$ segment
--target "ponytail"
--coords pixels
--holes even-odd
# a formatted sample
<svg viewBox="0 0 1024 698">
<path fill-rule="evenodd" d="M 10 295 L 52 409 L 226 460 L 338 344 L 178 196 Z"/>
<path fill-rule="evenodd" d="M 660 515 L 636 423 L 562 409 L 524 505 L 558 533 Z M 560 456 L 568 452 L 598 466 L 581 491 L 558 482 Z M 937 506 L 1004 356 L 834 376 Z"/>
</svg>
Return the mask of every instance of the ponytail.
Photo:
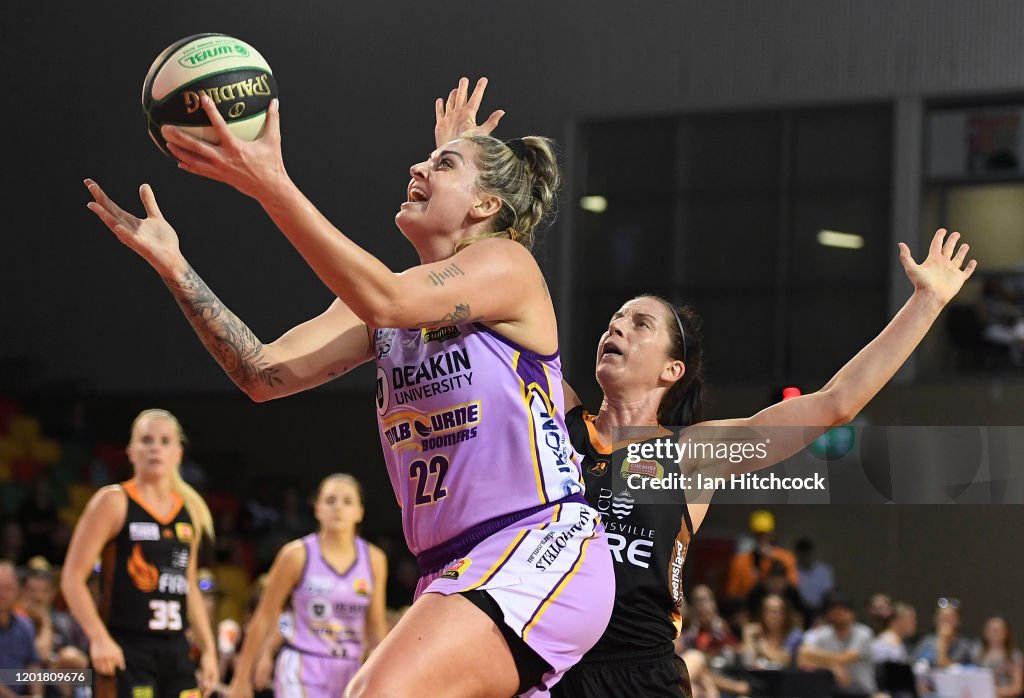
<svg viewBox="0 0 1024 698">
<path fill-rule="evenodd" d="M 212 516 L 208 506 L 196 490 L 185 482 L 180 473 L 180 469 L 175 468 L 172 478 L 172 489 L 182 497 L 185 507 L 200 538 L 205 535 L 212 541 L 215 537 Z"/>
</svg>

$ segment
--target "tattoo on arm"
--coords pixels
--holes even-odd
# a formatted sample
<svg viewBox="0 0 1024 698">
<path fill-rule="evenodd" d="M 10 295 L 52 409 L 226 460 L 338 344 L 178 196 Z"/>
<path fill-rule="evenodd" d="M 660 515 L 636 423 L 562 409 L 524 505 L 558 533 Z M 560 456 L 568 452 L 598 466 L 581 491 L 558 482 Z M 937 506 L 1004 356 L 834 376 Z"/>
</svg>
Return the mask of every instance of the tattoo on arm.
<svg viewBox="0 0 1024 698">
<path fill-rule="evenodd" d="M 441 271 L 440 273 L 432 271 L 429 273 L 428 278 L 433 284 L 435 286 L 444 287 L 444 279 L 451 279 L 457 276 L 463 276 L 466 274 L 455 264 L 450 264 Z"/>
<path fill-rule="evenodd" d="M 418 324 L 418 327 L 424 328 L 448 326 L 468 322 L 470 318 L 470 305 L 460 303 L 455 306 L 452 312 L 449 313 L 440 320 L 431 321 Z"/>
<path fill-rule="evenodd" d="M 222 303 L 193 269 L 189 268 L 180 282 L 164 278 L 166 284 L 203 344 L 234 382 L 244 391 L 261 384 L 268 386 L 283 385 L 280 369 L 269 366 L 263 352 L 263 345 L 247 326 Z"/>
</svg>

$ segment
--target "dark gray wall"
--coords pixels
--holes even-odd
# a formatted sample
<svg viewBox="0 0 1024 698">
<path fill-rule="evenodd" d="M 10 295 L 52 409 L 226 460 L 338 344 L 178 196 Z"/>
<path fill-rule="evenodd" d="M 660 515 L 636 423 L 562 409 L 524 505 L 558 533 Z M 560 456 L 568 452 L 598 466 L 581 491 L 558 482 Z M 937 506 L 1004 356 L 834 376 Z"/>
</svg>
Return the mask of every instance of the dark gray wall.
<svg viewBox="0 0 1024 698">
<path fill-rule="evenodd" d="M 194 6 L 161 6 L 118 0 L 99 4 L 19 3 L 6 9 L 0 52 L 5 87 L 3 192 L 6 205 L 0 283 L 4 319 L 0 357 L 29 357 L 29 376 L 45 379 L 85 378 L 100 391 L 224 389 L 231 387 L 194 339 L 153 273 L 115 240 L 85 209 L 84 176 L 99 180 L 117 200 L 138 209 L 136 191 L 142 181 L 151 181 L 195 268 L 262 338 L 270 339 L 329 304 L 330 297 L 253 202 L 219 184 L 182 174 L 148 142 L 138 106 L 141 83 L 152 58 L 166 45 L 185 35 L 211 30 L 235 34 L 259 48 L 272 64 L 280 86 L 286 163 L 292 176 L 332 221 L 397 269 L 415 261 L 391 220 L 404 193 L 407 167 L 430 150 L 433 97 L 445 94 L 460 74 L 492 78 L 487 104 L 508 109 L 502 135 L 536 132 L 555 136 L 571 147 L 569 123 L 580 117 L 1019 90 L 1024 84 L 1024 6 L 1010 1 L 910 0 L 656 2 L 640 3 L 527 1 L 504 5 L 458 2 L 432 3 L 220 2 Z M 556 278 L 558 245 L 550 243 L 541 255 Z"/>
<path fill-rule="evenodd" d="M 83 176 L 99 180 L 117 200 L 138 211 L 136 189 L 143 180 L 153 183 L 165 215 L 177 226 L 192 265 L 260 337 L 269 340 L 328 305 L 330 296 L 253 202 L 219 184 L 179 173 L 148 141 L 138 105 L 141 83 L 152 58 L 170 42 L 189 34 L 214 30 L 234 34 L 260 48 L 275 70 L 281 92 L 285 158 L 292 177 L 331 220 L 396 269 L 415 262 L 391 220 L 404 194 L 407 168 L 431 149 L 432 99 L 445 93 L 461 74 L 493 79 L 485 108 L 501 106 L 508 111 L 501 135 L 540 133 L 557 137 L 571 150 L 572 121 L 587 117 L 1016 92 L 1024 88 L 1024 6 L 1011 0 L 803 0 L 621 3 L 602 0 L 420 3 L 238 2 L 158 4 L 119 0 L 102 3 L 8 3 L 0 27 L 0 67 L 4 83 L 2 195 L 4 222 L 0 252 L 0 359 L 22 359 L 15 381 L 23 388 L 64 379 L 81 381 L 102 395 L 214 392 L 234 389 L 192 335 L 158 278 L 87 212 Z M 923 605 L 940 592 L 967 596 L 972 609 L 993 606 L 1024 615 L 1019 598 L 986 597 L 990 590 L 1020 588 L 1012 533 L 1020 526 L 1017 508 L 930 507 L 923 511 L 840 512 L 831 507 L 790 508 L 779 515 L 785 531 L 814 530 L 824 553 L 857 594 L 882 586 Z M 349 420 L 325 403 L 227 408 L 220 396 L 183 419 L 197 443 L 244 440 L 247 466 L 355 470 L 371 478 L 379 493 L 387 490 L 379 462 L 363 463 L 365 444 L 352 455 L 321 445 L 343 443 L 349 430 L 372 429 L 368 410 L 362 423 Z M 978 402 L 964 401 L 957 387 L 938 389 L 882 410 L 891 423 L 974 423 L 981 414 L 1012 424 L 1020 409 L 979 384 L 966 389 Z M 723 399 L 732 414 L 762 407 L 768 395 L 759 387 Z M 558 226 L 542 256 L 562 305 L 566 290 L 558 281 Z M 295 453 L 284 455 L 285 442 L 269 435 L 281 418 L 303 425 L 290 433 Z M 741 527 L 744 512 L 720 506 L 708 526 Z M 368 394 L 371 380 L 364 375 L 347 382 Z M 258 435 L 277 445 L 260 452 Z"/>
</svg>

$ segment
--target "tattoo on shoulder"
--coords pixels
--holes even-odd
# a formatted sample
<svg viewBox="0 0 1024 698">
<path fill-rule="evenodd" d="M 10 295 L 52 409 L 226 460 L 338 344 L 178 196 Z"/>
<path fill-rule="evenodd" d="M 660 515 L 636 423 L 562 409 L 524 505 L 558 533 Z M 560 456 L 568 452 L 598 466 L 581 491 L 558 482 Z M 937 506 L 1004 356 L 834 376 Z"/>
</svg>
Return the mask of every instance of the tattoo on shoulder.
<svg viewBox="0 0 1024 698">
<path fill-rule="evenodd" d="M 457 264 L 450 264 L 439 272 L 431 271 L 427 278 L 436 286 L 443 287 L 446 279 L 450 280 L 456 276 L 465 276 L 465 274 Z"/>
<path fill-rule="evenodd" d="M 469 304 L 457 304 L 452 311 L 439 320 L 432 321 L 421 323 L 417 326 L 424 328 L 441 327 L 464 323 L 470 321 L 471 313 Z"/>
<path fill-rule="evenodd" d="M 193 269 L 189 268 L 181 281 L 163 279 L 205 347 L 239 387 L 246 389 L 261 384 L 271 386 L 284 384 L 280 369 L 270 366 L 264 355 L 264 346 L 247 326 L 222 303 Z"/>
</svg>

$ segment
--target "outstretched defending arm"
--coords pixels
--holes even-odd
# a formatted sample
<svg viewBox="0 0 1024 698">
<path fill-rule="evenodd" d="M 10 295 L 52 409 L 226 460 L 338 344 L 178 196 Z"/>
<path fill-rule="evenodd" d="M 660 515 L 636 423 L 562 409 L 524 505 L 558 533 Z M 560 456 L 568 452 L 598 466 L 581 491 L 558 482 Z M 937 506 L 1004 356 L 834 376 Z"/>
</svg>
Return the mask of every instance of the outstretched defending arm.
<svg viewBox="0 0 1024 698">
<path fill-rule="evenodd" d="M 697 425 L 705 439 L 742 436 L 747 429 L 752 430 L 749 436 L 756 436 L 759 429 L 774 427 L 812 427 L 803 429 L 779 429 L 771 432 L 771 446 L 768 457 L 731 466 L 715 464 L 720 467 L 730 467 L 735 471 L 757 469 L 770 466 L 798 452 L 830 427 L 846 423 L 853 419 L 891 378 L 922 340 L 945 306 L 957 293 L 976 268 L 976 260 L 965 263 L 969 245 L 963 244 L 956 248 L 960 233 L 939 229 L 933 237 L 927 258 L 920 265 L 914 261 L 907 246 L 899 242 L 901 263 L 914 286 L 913 295 L 883 330 L 845 365 L 819 391 L 772 405 L 749 418 L 708 421 Z M 694 468 L 704 468 L 709 463 L 696 463 Z"/>
</svg>

